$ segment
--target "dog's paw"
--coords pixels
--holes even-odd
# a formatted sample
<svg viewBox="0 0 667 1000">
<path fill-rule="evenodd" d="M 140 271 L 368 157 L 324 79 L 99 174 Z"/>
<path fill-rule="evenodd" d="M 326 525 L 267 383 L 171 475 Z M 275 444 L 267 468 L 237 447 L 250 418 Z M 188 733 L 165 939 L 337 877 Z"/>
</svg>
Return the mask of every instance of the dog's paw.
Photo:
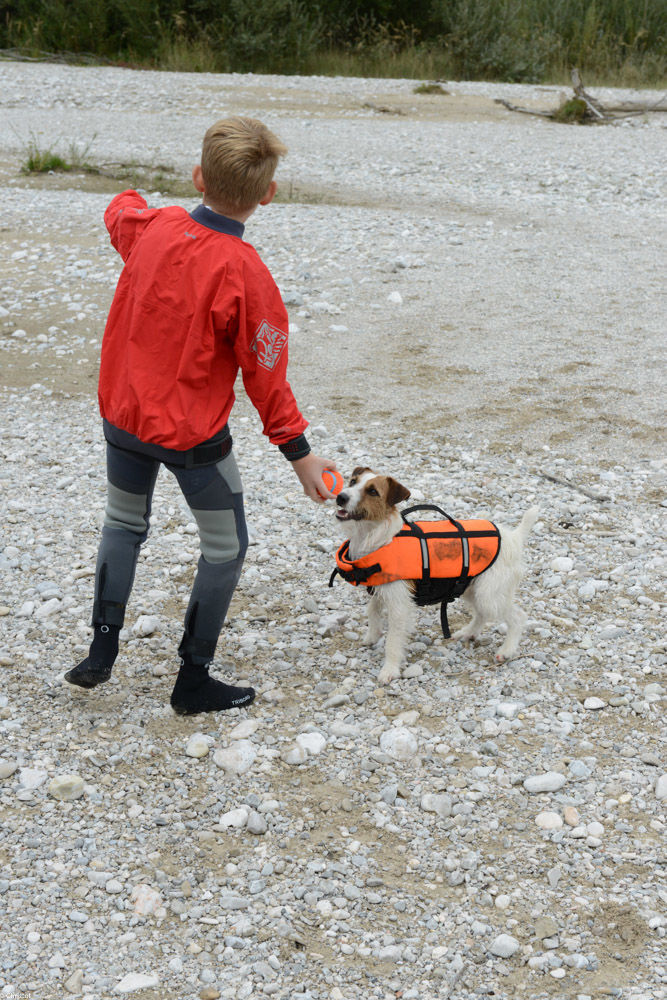
<svg viewBox="0 0 667 1000">
<path fill-rule="evenodd" d="M 400 668 L 397 666 L 390 666 L 385 664 L 378 674 L 377 679 L 379 683 L 385 685 L 400 677 Z"/>
<path fill-rule="evenodd" d="M 362 640 L 363 645 L 370 647 L 374 646 L 379 640 L 382 634 L 380 630 L 372 630 L 369 628 L 365 633 Z"/>
<path fill-rule="evenodd" d="M 500 664 L 505 662 L 513 657 L 518 649 L 517 644 L 513 644 L 507 648 L 504 643 L 495 654 L 495 661 Z"/>
<path fill-rule="evenodd" d="M 476 638 L 475 634 L 467 627 L 458 630 L 451 635 L 451 641 L 469 641 L 474 642 Z"/>
</svg>

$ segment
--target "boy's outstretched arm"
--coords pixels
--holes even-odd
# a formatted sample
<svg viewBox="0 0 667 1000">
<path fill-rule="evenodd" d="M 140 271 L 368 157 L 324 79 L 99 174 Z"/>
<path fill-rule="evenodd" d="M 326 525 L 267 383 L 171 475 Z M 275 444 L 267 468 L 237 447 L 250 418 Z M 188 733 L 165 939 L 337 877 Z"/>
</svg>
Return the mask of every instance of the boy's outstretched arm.
<svg viewBox="0 0 667 1000">
<path fill-rule="evenodd" d="M 322 503 L 327 499 L 335 499 L 335 495 L 327 491 L 322 480 L 322 474 L 325 469 L 337 470 L 335 463 L 326 460 L 310 452 L 305 457 L 291 461 L 295 472 L 301 483 L 305 493 L 309 498 L 318 503 Z"/>
<path fill-rule="evenodd" d="M 149 209 L 145 200 L 137 191 L 129 189 L 115 196 L 110 203 L 105 212 L 104 218 L 105 224 L 109 232 L 112 245 L 126 262 L 136 242 L 147 226 L 159 213 L 159 209 Z"/>
</svg>

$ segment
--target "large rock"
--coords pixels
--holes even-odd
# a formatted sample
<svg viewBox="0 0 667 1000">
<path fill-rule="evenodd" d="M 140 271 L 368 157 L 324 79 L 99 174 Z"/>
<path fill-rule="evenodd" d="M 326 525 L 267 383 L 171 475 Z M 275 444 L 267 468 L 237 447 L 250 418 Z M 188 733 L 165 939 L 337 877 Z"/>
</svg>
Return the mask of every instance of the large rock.
<svg viewBox="0 0 667 1000">
<path fill-rule="evenodd" d="M 48 794 L 54 798 L 63 801 L 73 801 L 81 797 L 84 792 L 84 781 L 79 775 L 73 774 L 57 775 L 51 780 L 48 786 Z"/>
</svg>

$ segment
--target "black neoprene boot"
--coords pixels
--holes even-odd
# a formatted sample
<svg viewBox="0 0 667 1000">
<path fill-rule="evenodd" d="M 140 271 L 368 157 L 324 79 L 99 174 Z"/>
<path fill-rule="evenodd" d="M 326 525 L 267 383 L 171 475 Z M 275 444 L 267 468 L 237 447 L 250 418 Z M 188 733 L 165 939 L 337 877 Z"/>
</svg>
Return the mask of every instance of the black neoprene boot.
<svg viewBox="0 0 667 1000">
<path fill-rule="evenodd" d="M 217 711 L 223 711 L 231 708 L 249 705 L 255 699 L 255 691 L 251 688 L 243 688 L 231 686 L 209 676 L 208 666 L 193 665 L 183 659 L 170 700 L 171 706 L 177 714 L 188 715 Z"/>
<path fill-rule="evenodd" d="M 88 656 L 80 663 L 65 674 L 65 679 L 70 683 L 86 689 L 92 688 L 106 681 L 110 678 L 113 665 L 118 654 L 118 648 L 120 627 L 112 625 L 95 625 L 94 630 L 94 637 L 90 647 Z"/>
</svg>

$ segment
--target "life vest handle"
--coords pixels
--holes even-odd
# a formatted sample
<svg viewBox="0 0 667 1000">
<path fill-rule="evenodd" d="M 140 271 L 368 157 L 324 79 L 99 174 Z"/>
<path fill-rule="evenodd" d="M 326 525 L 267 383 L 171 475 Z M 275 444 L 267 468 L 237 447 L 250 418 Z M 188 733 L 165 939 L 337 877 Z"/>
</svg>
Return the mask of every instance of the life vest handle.
<svg viewBox="0 0 667 1000">
<path fill-rule="evenodd" d="M 464 535 L 464 530 L 460 524 L 443 510 L 439 505 L 429 503 L 414 505 L 401 511 L 401 517 L 406 524 L 411 525 L 413 523 L 407 520 L 407 515 L 420 511 L 434 511 L 441 515 L 446 520 L 456 527 L 460 534 Z"/>
<path fill-rule="evenodd" d="M 403 520 L 407 522 L 407 515 L 420 511 L 433 511 L 438 513 L 446 520 L 450 521 L 452 524 L 457 525 L 457 522 L 440 507 L 438 505 L 429 503 L 414 505 L 400 512 Z"/>
</svg>

